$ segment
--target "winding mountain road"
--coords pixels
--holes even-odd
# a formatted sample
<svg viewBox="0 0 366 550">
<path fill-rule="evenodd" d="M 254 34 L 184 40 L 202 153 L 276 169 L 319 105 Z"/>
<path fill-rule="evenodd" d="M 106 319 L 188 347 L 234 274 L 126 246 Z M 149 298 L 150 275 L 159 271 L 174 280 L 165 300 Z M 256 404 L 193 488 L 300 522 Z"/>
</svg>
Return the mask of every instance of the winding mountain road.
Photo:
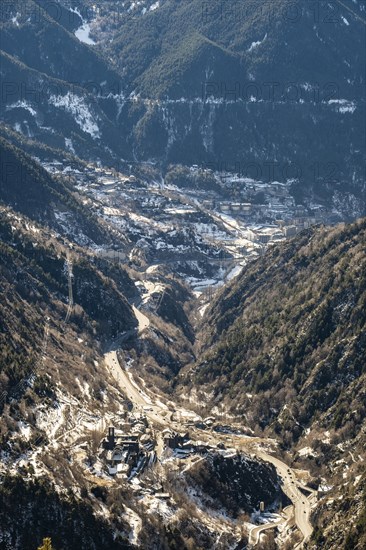
<svg viewBox="0 0 366 550">
<path fill-rule="evenodd" d="M 311 507 L 308 498 L 298 489 L 295 472 L 283 462 L 275 457 L 259 450 L 256 454 L 265 461 L 272 463 L 281 477 L 284 483 L 282 487 L 284 493 L 286 494 L 293 504 L 295 513 L 295 521 L 304 538 L 300 548 L 305 541 L 309 539 L 312 533 L 313 529 L 310 522 Z"/>
<path fill-rule="evenodd" d="M 280 519 L 279 520 L 275 522 L 271 522 L 261 525 L 257 526 L 250 530 L 249 537 L 249 544 L 253 546 L 256 546 L 260 541 L 260 537 L 261 533 L 267 530 L 275 528 L 276 526 L 281 524 L 284 520 Z"/>
<path fill-rule="evenodd" d="M 294 515 L 295 522 L 304 539 L 294 548 L 302 548 L 304 544 L 311 536 L 313 529 L 310 522 L 311 506 L 309 500 L 299 489 L 303 484 L 297 480 L 295 471 L 279 459 L 258 448 L 258 444 L 269 442 L 257 437 L 243 437 L 222 433 L 214 435 L 216 439 L 225 441 L 228 446 L 235 446 L 240 449 L 251 451 L 259 458 L 274 465 L 279 476 L 283 481 L 282 489 L 292 503 L 294 512 L 288 519 L 284 519 L 258 526 L 251 530 L 250 535 L 251 542 L 254 546 L 258 544 L 261 532 L 273 528 L 282 523 L 286 523 Z M 123 391 L 139 410 L 140 408 L 152 422 L 159 425 L 177 430 L 177 426 L 167 413 L 168 408 L 157 394 L 149 395 L 132 380 L 126 371 L 121 366 L 118 359 L 116 350 L 104 354 L 105 361 L 111 373 Z M 213 438 L 212 433 L 199 432 L 200 439 Z M 192 411 L 189 411 L 177 406 L 177 411 L 186 415 L 190 415 Z"/>
</svg>

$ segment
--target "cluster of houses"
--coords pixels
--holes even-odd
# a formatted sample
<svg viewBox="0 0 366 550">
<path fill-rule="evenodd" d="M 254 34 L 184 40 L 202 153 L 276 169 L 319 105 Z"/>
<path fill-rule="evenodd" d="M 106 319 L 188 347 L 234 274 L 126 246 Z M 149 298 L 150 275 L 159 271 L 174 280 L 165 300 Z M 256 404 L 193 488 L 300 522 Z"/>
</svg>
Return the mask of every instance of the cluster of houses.
<svg viewBox="0 0 366 550">
<path fill-rule="evenodd" d="M 188 431 L 179 433 L 169 428 L 165 428 L 162 433 L 164 445 L 165 449 L 171 449 L 176 458 L 183 458 L 191 454 L 196 453 L 202 454 L 207 452 L 212 447 L 206 443 L 208 442 L 194 441 L 190 438 Z M 187 424 L 189 424 L 203 430 L 210 429 L 212 428 L 215 422 L 215 417 L 209 417 L 202 419 L 197 417 Z"/>
<path fill-rule="evenodd" d="M 178 433 L 174 431 L 167 427 L 162 433 L 164 445 L 165 448 L 173 450 L 176 457 L 181 458 L 185 457 L 194 452 L 194 443 L 190 440 L 188 432 Z"/>
<path fill-rule="evenodd" d="M 304 217 L 300 218 L 294 218 L 291 223 L 286 222 L 282 220 L 277 220 L 275 225 L 260 225 L 248 227 L 245 233 L 246 238 L 251 242 L 265 244 L 271 243 L 283 240 L 294 236 L 301 231 L 317 223 L 317 218 L 309 218 Z"/>
<path fill-rule="evenodd" d="M 102 440 L 100 457 L 104 462 L 109 475 L 117 478 L 130 479 L 141 473 L 147 468 L 152 467 L 157 460 L 156 448 L 157 444 L 155 432 L 149 426 L 146 416 L 142 414 L 139 416 L 132 413 L 126 413 L 125 419 L 118 427 L 110 426 L 106 435 Z M 194 453 L 202 454 L 207 452 L 210 446 L 204 442 L 191 440 L 188 431 L 179 433 L 170 428 L 165 428 L 158 436 L 162 438 L 164 448 L 167 453 L 172 453 L 175 458 L 184 458 Z M 202 429 L 212 428 L 215 420 L 212 416 L 203 420 L 199 418 L 192 424 Z"/>
<path fill-rule="evenodd" d="M 132 184 L 137 182 L 137 178 L 132 175 L 127 175 L 115 170 L 97 166 L 91 163 L 84 167 L 80 171 L 80 165 L 73 163 L 68 159 L 64 159 L 63 162 L 54 160 L 52 161 L 42 163 L 44 168 L 49 172 L 55 175 L 62 174 L 63 176 L 75 178 L 79 185 L 87 185 L 90 187 L 98 188 L 110 191 L 118 188 L 124 185 Z"/>
<path fill-rule="evenodd" d="M 207 442 L 198 441 L 194 441 L 189 438 L 189 432 L 178 433 L 168 428 L 162 431 L 163 435 L 164 445 L 166 449 L 170 449 L 172 453 L 175 458 L 185 458 L 192 454 L 203 454 L 207 453 L 210 448 L 217 447 L 209 445 Z"/>
<path fill-rule="evenodd" d="M 101 457 L 105 461 L 109 475 L 121 478 L 130 479 L 141 472 L 147 467 L 151 467 L 156 461 L 156 454 L 155 450 L 156 443 L 153 432 L 149 429 L 146 417 L 144 416 L 137 418 L 131 415 L 130 420 L 118 429 L 112 426 L 108 428 L 108 433 L 101 443 L 102 450 Z"/>
</svg>

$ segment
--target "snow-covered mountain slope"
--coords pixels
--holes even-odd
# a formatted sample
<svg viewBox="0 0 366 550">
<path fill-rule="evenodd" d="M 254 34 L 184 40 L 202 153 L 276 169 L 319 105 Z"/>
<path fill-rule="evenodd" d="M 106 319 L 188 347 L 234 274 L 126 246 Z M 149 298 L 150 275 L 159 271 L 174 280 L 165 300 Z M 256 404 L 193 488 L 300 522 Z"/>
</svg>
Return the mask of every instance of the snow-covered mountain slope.
<svg viewBox="0 0 366 550">
<path fill-rule="evenodd" d="M 363 43 L 366 19 L 363 2 L 322 2 L 314 8 L 299 1 L 281 0 L 274 11 L 272 2 L 247 2 L 244 11 L 239 6 L 227 11 L 219 0 L 209 7 L 197 0 L 186 2 L 130 2 L 95 6 L 85 0 L 76 11 L 66 10 L 68 3 L 62 2 L 64 11 L 42 9 L 42 4 L 28 0 L 8 6 L 2 15 L 2 75 L 5 83 L 1 119 L 26 136 L 89 159 L 99 159 L 116 164 L 122 159 L 203 165 L 262 177 L 270 165 L 285 178 L 295 178 L 303 189 L 315 192 L 319 189 L 330 204 L 344 200 L 343 192 L 352 192 L 360 202 L 364 193 L 364 124 L 365 104 L 363 67 L 365 61 Z M 78 40 L 73 30 L 80 22 L 91 26 L 94 45 Z M 271 173 L 271 181 L 278 177 Z"/>
</svg>

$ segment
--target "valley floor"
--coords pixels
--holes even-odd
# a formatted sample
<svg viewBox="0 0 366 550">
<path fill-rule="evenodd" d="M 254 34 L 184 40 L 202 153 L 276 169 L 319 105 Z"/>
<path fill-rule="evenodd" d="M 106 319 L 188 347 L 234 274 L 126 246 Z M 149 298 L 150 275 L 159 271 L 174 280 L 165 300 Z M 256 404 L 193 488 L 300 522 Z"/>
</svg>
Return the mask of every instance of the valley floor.
<svg viewBox="0 0 366 550">
<path fill-rule="evenodd" d="M 175 431 L 183 431 L 190 424 L 191 437 L 199 440 L 206 441 L 211 445 L 224 444 L 227 449 L 227 453 L 234 453 L 238 451 L 248 453 L 274 465 L 281 480 L 283 490 L 292 503 L 276 519 L 259 526 L 249 526 L 250 532 L 250 541 L 253 546 L 258 545 L 262 531 L 277 527 L 286 532 L 294 522 L 302 535 L 302 541 L 297 544 L 295 548 L 302 548 L 304 543 L 310 538 L 313 530 L 310 521 L 310 515 L 317 502 L 316 492 L 303 484 L 303 472 L 300 474 L 272 454 L 275 450 L 276 445 L 274 440 L 233 434 L 217 433 L 213 431 L 204 431 L 192 426 L 189 420 L 197 416 L 194 412 L 177 405 L 170 401 L 166 401 L 164 397 L 139 386 L 132 374 L 121 367 L 115 350 L 105 355 L 105 361 L 122 390 L 133 402 L 135 411 L 145 414 L 153 425 L 159 426 L 161 438 L 161 428 L 170 428 Z M 163 445 L 161 440 L 158 446 L 158 459 L 162 460 Z M 185 419 L 181 422 L 172 419 L 173 415 L 177 418 Z M 307 492 L 308 496 L 305 496 L 301 489 Z"/>
</svg>

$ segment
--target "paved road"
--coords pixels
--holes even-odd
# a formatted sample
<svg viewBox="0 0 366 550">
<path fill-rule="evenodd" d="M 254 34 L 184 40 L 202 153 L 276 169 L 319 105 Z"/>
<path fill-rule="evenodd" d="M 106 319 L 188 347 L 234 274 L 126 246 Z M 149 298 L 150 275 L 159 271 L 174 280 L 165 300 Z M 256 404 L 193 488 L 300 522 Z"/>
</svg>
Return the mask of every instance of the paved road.
<svg viewBox="0 0 366 550">
<path fill-rule="evenodd" d="M 265 524 L 253 527 L 250 531 L 249 536 L 249 545 L 256 546 L 260 541 L 260 536 L 263 531 L 275 528 L 282 523 L 284 523 L 284 519 L 283 517 L 275 521 L 269 522 Z M 293 514 L 293 506 L 288 506 L 282 510 L 282 516 L 286 516 L 286 522 L 292 518 Z"/>
<path fill-rule="evenodd" d="M 263 531 L 275 528 L 276 526 L 282 524 L 280 523 L 284 523 L 282 518 L 275 522 L 271 522 L 261 525 L 257 526 L 250 530 L 249 537 L 249 544 L 253 546 L 256 546 L 260 541 L 260 536 Z"/>
<path fill-rule="evenodd" d="M 304 539 L 300 547 L 311 536 L 313 529 L 310 522 L 311 507 L 308 498 L 301 493 L 297 486 L 295 472 L 279 459 L 262 451 L 258 451 L 256 454 L 262 459 L 271 463 L 274 465 L 277 471 L 282 478 L 284 483 L 282 487 L 284 492 L 292 502 L 294 506 L 296 523 L 303 535 Z"/>
<path fill-rule="evenodd" d="M 170 425 L 168 420 L 167 409 L 163 403 L 160 405 L 152 401 L 150 397 L 132 381 L 127 372 L 121 367 L 117 356 L 117 352 L 114 350 L 104 354 L 104 359 L 112 374 L 118 383 L 120 387 L 136 408 L 141 410 L 152 422 L 161 425 Z"/>
<path fill-rule="evenodd" d="M 104 355 L 106 364 L 110 369 L 113 376 L 116 379 L 120 386 L 126 394 L 128 398 L 132 400 L 135 404 L 141 407 L 147 406 L 148 402 L 131 381 L 126 371 L 123 369 L 121 367 L 118 360 L 116 351 L 111 351 Z"/>
</svg>

